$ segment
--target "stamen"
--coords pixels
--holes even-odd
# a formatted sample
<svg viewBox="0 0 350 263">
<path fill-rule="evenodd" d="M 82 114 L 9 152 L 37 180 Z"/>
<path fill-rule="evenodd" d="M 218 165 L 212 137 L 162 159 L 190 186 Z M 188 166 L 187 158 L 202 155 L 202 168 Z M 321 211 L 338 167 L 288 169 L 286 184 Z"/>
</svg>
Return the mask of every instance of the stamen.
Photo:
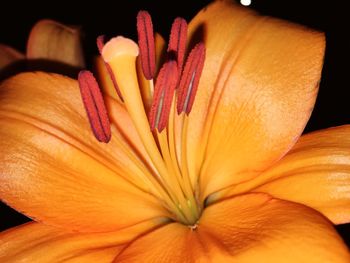
<svg viewBox="0 0 350 263">
<path fill-rule="evenodd" d="M 178 78 L 177 63 L 173 60 L 168 60 L 161 69 L 157 78 L 154 94 L 153 100 L 149 114 L 149 119 L 151 130 L 157 129 L 160 133 L 167 125 L 172 101 L 177 83 Z"/>
<path fill-rule="evenodd" d="M 174 20 L 171 30 L 170 38 L 167 51 L 169 54 L 174 53 L 178 66 L 178 71 L 181 72 L 183 64 L 186 47 L 187 33 L 187 24 L 186 20 L 180 17 L 179 17 Z"/>
<path fill-rule="evenodd" d="M 153 27 L 151 18 L 150 14 L 146 11 L 139 11 L 137 19 L 138 42 L 140 50 L 141 62 L 144 75 L 146 79 L 150 80 L 154 78 L 156 68 L 155 55 L 155 45 Z"/>
<path fill-rule="evenodd" d="M 99 53 L 101 54 L 104 46 L 105 44 L 105 35 L 101 35 L 97 37 L 96 42 Z"/>
<path fill-rule="evenodd" d="M 203 69 L 205 57 L 205 47 L 203 43 L 198 43 L 192 50 L 189 55 L 187 59 L 183 73 L 180 81 L 178 94 L 177 109 L 178 115 L 182 112 L 189 114 L 192 108 L 197 90 L 201 74 Z"/>
<path fill-rule="evenodd" d="M 78 77 L 78 81 L 82 98 L 89 120 L 91 128 L 97 140 L 101 142 L 108 143 L 111 137 L 111 133 L 110 124 L 103 98 L 97 82 L 91 71 L 84 70 L 79 73 Z"/>
<path fill-rule="evenodd" d="M 109 64 L 105 62 L 104 63 L 105 65 L 108 73 L 111 79 L 117 93 L 120 99 L 123 101 L 123 98 L 120 90 L 117 83 L 116 79 L 112 70 Z M 102 51 L 105 44 L 105 37 L 106 36 L 102 35 L 96 38 L 98 39 L 96 40 L 98 49 L 101 56 L 102 56 Z"/>
</svg>

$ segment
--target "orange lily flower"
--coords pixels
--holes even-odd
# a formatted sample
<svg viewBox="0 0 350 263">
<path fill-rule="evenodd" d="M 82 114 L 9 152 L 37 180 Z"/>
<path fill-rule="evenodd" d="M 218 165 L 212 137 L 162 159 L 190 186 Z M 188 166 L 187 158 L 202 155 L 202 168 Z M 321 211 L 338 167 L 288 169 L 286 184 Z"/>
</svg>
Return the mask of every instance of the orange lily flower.
<svg viewBox="0 0 350 263">
<path fill-rule="evenodd" d="M 83 68 L 85 65 L 83 53 L 81 45 L 79 29 L 61 24 L 52 20 L 39 20 L 33 27 L 28 38 L 26 54 L 24 54 L 9 46 L 4 44 L 0 44 L 0 79 L 2 79 L 20 71 L 33 69 L 41 69 L 45 68 L 46 71 L 64 71 L 61 73 L 65 73 L 74 68 Z M 26 68 L 21 64 L 26 61 Z"/>
<path fill-rule="evenodd" d="M 105 85 L 104 104 L 92 74 L 83 70 L 78 81 L 60 75 L 43 73 L 22 73 L 1 84 L 0 122 L 1 150 L 0 157 L 0 197 L 7 204 L 37 221 L 8 230 L 0 234 L 0 262 L 260 262 L 350 262 L 349 251 L 334 229 L 333 224 L 350 222 L 350 126 L 342 126 L 300 136 L 309 118 L 316 99 L 323 59 L 325 43 L 324 34 L 277 19 L 262 16 L 224 0 L 214 2 L 200 12 L 189 24 L 187 38 L 196 45 L 185 62 L 182 46 L 186 24 L 180 19 L 174 22 L 166 61 L 159 71 L 153 61 L 151 22 L 147 12 L 140 12 L 138 18 L 139 46 L 130 39 L 117 37 L 104 44 L 99 42 L 104 63 L 99 62 L 100 79 L 111 86 L 105 63 L 121 96 Z M 156 41 L 158 51 L 163 46 Z M 155 74 L 158 79 L 153 88 Z"/>
</svg>

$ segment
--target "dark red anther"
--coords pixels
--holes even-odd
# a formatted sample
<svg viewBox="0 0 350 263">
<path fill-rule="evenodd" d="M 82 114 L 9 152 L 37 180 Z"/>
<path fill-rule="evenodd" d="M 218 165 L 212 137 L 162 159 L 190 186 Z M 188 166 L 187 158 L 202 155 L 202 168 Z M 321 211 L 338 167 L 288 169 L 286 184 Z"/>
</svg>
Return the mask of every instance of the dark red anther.
<svg viewBox="0 0 350 263">
<path fill-rule="evenodd" d="M 154 78 L 156 68 L 155 57 L 155 45 L 153 27 L 152 20 L 150 14 L 146 11 L 139 11 L 137 18 L 138 43 L 139 44 L 142 68 L 145 78 L 149 80 Z"/>
<path fill-rule="evenodd" d="M 178 115 L 182 112 L 189 114 L 192 108 L 197 90 L 201 74 L 203 69 L 205 57 L 205 47 L 203 43 L 198 43 L 191 51 L 187 59 L 182 76 L 180 82 L 178 92 L 177 109 Z"/>
<path fill-rule="evenodd" d="M 175 60 L 167 60 L 162 67 L 157 77 L 153 100 L 149 114 L 149 119 L 151 130 L 155 130 L 156 128 L 160 132 L 166 127 L 168 122 L 171 106 L 178 80 L 178 75 L 177 64 Z"/>
<path fill-rule="evenodd" d="M 174 53 L 178 65 L 178 69 L 181 73 L 183 64 L 186 47 L 187 33 L 187 24 L 186 20 L 180 17 L 179 17 L 174 20 L 171 30 L 170 38 L 167 51 L 169 54 Z"/>
<path fill-rule="evenodd" d="M 98 50 L 101 56 L 103 48 L 105 44 L 105 35 L 101 35 L 97 37 L 96 42 Z"/>
<path fill-rule="evenodd" d="M 123 101 L 123 98 L 120 90 L 113 72 L 109 64 L 105 62 L 104 63 L 105 65 L 108 73 L 112 81 L 114 87 L 120 99 Z M 105 43 L 105 36 L 103 35 L 99 35 L 101 36 L 98 36 L 96 41 L 97 43 L 97 45 L 100 55 L 102 55 L 102 51 Z"/>
<path fill-rule="evenodd" d="M 81 70 L 78 76 L 78 81 L 82 98 L 89 120 L 91 128 L 97 140 L 101 142 L 108 143 L 111 137 L 111 133 L 110 124 L 103 98 L 97 82 L 95 78 L 91 72 L 86 70 Z"/>
</svg>

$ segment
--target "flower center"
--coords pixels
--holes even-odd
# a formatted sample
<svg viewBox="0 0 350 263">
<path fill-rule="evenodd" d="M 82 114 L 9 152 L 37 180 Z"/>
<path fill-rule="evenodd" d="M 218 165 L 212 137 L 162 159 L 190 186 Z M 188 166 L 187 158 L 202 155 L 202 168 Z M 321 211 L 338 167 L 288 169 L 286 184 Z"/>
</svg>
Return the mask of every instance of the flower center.
<svg viewBox="0 0 350 263">
<path fill-rule="evenodd" d="M 172 26 L 165 61 L 158 72 L 157 63 L 155 39 L 151 17 L 147 11 L 140 11 L 137 16 L 138 45 L 131 40 L 120 36 L 112 39 L 104 45 L 104 37 L 97 38 L 97 44 L 117 93 L 120 99 L 124 104 L 152 163 L 154 170 L 144 174 L 145 178 L 151 185 L 152 193 L 162 200 L 160 201 L 172 215 L 174 220 L 193 227 L 199 219 L 203 206 L 198 200 L 199 193 L 197 181 L 191 177 L 188 168 L 186 152 L 187 142 L 184 135 L 187 128 L 188 117 L 193 105 L 205 59 L 205 48 L 203 43 L 199 43 L 191 50 L 185 62 L 187 30 L 187 22 L 181 18 L 176 18 Z M 86 109 L 91 128 L 98 141 L 107 143 L 111 137 L 110 126 L 103 100 L 96 81 L 91 73 L 83 70 L 79 75 L 78 79 L 84 105 Z M 141 69 L 137 70 L 138 62 Z M 180 129 L 174 126 L 178 125 Z"/>
</svg>

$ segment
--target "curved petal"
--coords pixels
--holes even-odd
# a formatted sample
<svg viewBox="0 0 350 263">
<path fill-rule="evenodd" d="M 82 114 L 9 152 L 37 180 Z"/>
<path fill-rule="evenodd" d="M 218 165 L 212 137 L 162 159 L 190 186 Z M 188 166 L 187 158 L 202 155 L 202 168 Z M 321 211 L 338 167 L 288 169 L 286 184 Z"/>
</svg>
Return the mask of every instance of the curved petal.
<svg viewBox="0 0 350 263">
<path fill-rule="evenodd" d="M 326 262 L 332 263 L 349 262 L 350 255 L 345 245 L 332 226 L 322 215 L 315 211 L 302 205 L 271 198 L 263 194 L 248 194 L 223 201 L 206 208 L 195 230 L 177 223 L 169 224 L 137 239 L 118 255 L 114 262 L 139 262 L 140 257 L 145 262 L 232 262 L 247 263 L 264 261 L 272 263 L 282 262 L 286 263 L 305 262 L 311 263 Z"/>
<path fill-rule="evenodd" d="M 0 70 L 4 69 L 6 67 L 11 64 L 20 60 L 24 59 L 24 55 L 18 51 L 13 48 L 3 44 L 0 44 Z"/>
<path fill-rule="evenodd" d="M 53 225 L 81 231 L 97 231 L 114 230 L 153 218 L 168 215 L 153 193 L 143 171 L 148 171 L 142 160 L 138 159 L 132 148 L 122 136 L 116 127 L 112 127 L 113 135 L 109 144 L 98 143 L 90 130 L 76 81 L 58 75 L 41 73 L 24 73 L 6 81 L 0 88 L 0 146 L 2 150 L 0 154 L 0 185 L 0 198 L 11 206 L 29 216 Z"/>
<path fill-rule="evenodd" d="M 250 183 L 257 185 L 252 191 L 259 191 L 268 193 L 275 197 L 304 204 L 313 208 L 319 211 L 329 218 L 333 223 L 338 224 L 350 222 L 350 125 L 347 125 L 315 132 L 302 136 L 295 146 L 280 162 Z"/>
<path fill-rule="evenodd" d="M 24 61 L 25 56 L 21 53 L 13 48 L 3 44 L 0 44 L 0 81 L 9 77 L 21 71 L 23 71 L 24 67 Z"/>
<path fill-rule="evenodd" d="M 51 20 L 41 20 L 35 24 L 31 31 L 27 45 L 27 59 L 42 59 L 64 63 L 71 66 L 82 68 L 85 66 L 84 57 L 81 42 L 79 29 L 67 26 Z"/>
<path fill-rule="evenodd" d="M 32 262 L 41 263 L 64 262 L 111 262 L 126 244 L 136 237 L 157 227 L 162 222 L 150 221 L 138 225 L 115 232 L 89 234 L 85 234 L 70 232 L 65 232 L 60 229 L 48 226 L 38 223 L 28 223 L 8 230 L 4 232 L 0 233 L 0 260 L 2 263 L 13 262 Z"/>
<path fill-rule="evenodd" d="M 190 173 L 195 175 L 200 174 L 203 196 L 232 184 L 248 180 L 280 159 L 293 145 L 302 132 L 314 105 L 323 61 L 325 42 L 323 34 L 282 20 L 261 16 L 230 1 L 216 1 L 198 13 L 189 26 L 191 38 L 202 37 L 206 47 L 206 59 L 198 90 L 192 111 L 189 115 L 187 134 L 187 153 Z"/>
</svg>

